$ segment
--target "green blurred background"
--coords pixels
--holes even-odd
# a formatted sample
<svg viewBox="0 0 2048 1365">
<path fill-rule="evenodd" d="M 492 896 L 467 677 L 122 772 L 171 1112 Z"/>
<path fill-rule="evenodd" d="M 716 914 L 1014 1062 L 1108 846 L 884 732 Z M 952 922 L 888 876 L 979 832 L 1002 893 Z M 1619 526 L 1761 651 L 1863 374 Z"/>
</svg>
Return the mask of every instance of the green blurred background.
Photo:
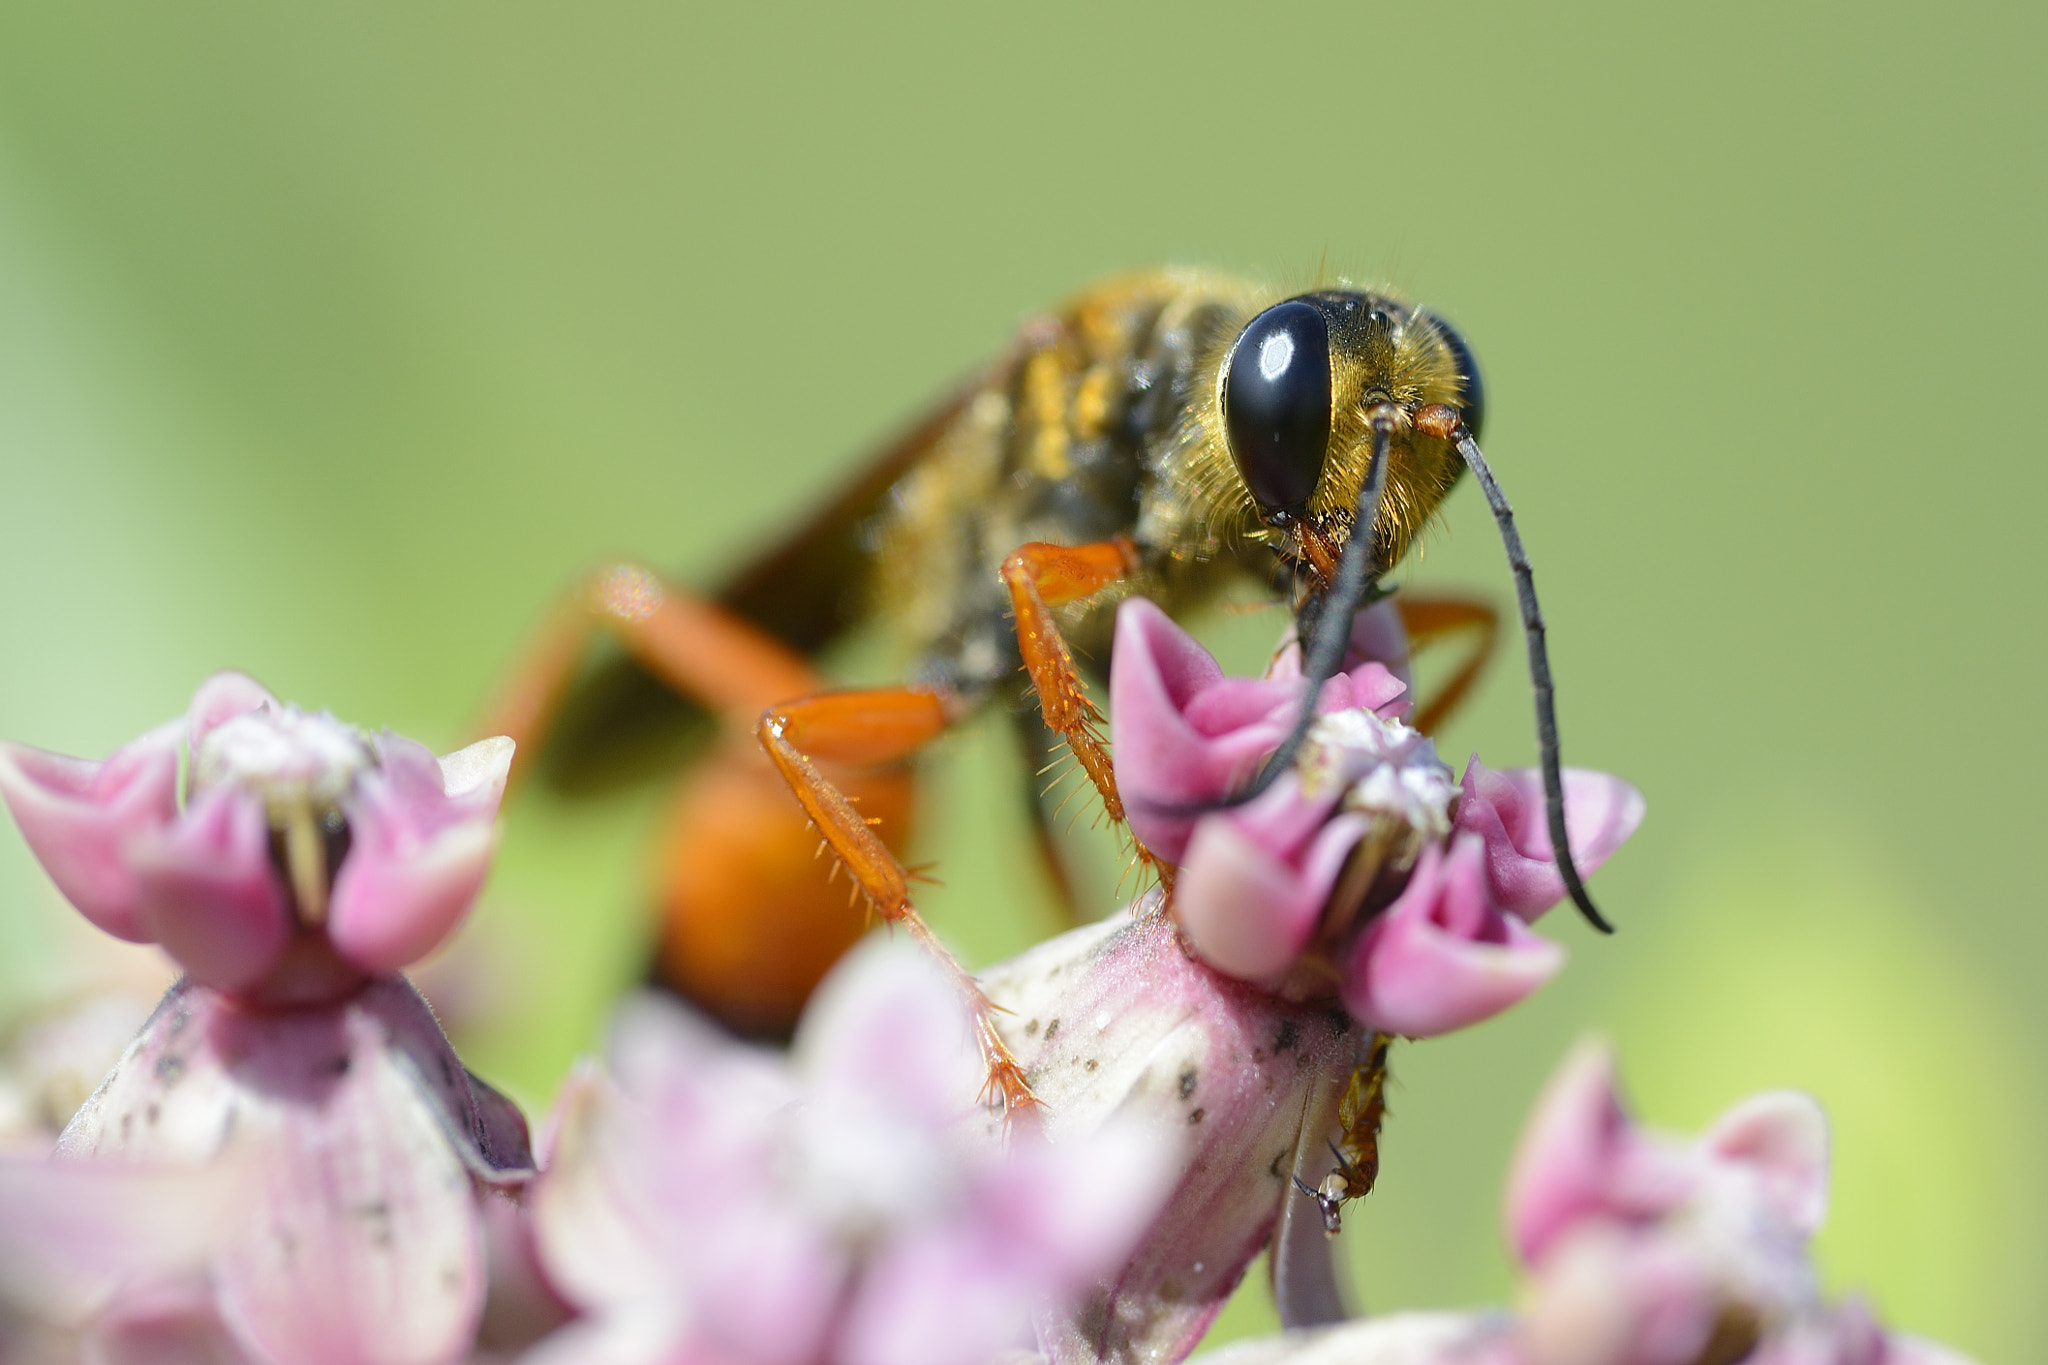
<svg viewBox="0 0 2048 1365">
<path fill-rule="evenodd" d="M 1605 1030 L 1648 1117 L 1689 1129 L 1751 1089 L 1795 1084 L 1819 1093 L 1837 1124 L 1836 1209 L 1822 1251 L 1833 1283 L 1868 1288 L 1891 1321 L 2005 1362 L 2048 1357 L 2043 985 L 2041 515 L 2048 476 L 2026 449 L 2043 357 L 2043 20 L 2017 6 L 1577 8 L 1549 13 L 1429 6 L 753 10 L 618 4 L 106 5 L 0 7 L 0 735 L 95 755 L 179 709 L 207 671 L 238 665 L 289 697 L 449 745 L 550 593 L 602 555 L 636 554 L 697 581 L 796 514 L 1027 315 L 1111 269 L 1178 261 L 1302 279 L 1321 263 L 1438 305 L 1475 341 L 1491 390 L 1488 449 L 1523 520 L 1553 630 L 1567 759 L 1625 773 L 1649 794 L 1649 824 L 1596 884 L 1619 937 L 1556 918 L 1572 965 L 1536 1002 L 1464 1037 L 1401 1049 L 1383 1185 L 1346 1240 L 1374 1306 L 1468 1303 L 1508 1292 L 1496 1213 L 1501 1176 L 1524 1109 L 1573 1036 Z M 534 1106 L 597 1032 L 607 995 L 634 975 L 650 791 L 573 807 L 532 791 L 510 815 L 500 872 L 466 946 L 498 974 L 472 1051 Z M 941 746 L 921 853 L 943 863 L 932 913 L 978 962 L 1018 949 L 1048 921 L 1019 845 L 1006 743 L 982 726 Z M 24 1000 L 51 979 L 57 904 L 12 831 L 0 835 L 0 990 Z M 1508 578 L 1477 494 L 1461 491 L 1413 583 L 1482 586 L 1507 602 Z M 1527 687 L 1511 654 L 1443 746 L 1509 765 L 1533 758 Z M 1277 623 L 1243 616 L 1212 623 L 1240 666 L 1253 664 Z M 1255 1328 L 1268 1310 L 1248 1293 L 1229 1321 Z"/>
</svg>

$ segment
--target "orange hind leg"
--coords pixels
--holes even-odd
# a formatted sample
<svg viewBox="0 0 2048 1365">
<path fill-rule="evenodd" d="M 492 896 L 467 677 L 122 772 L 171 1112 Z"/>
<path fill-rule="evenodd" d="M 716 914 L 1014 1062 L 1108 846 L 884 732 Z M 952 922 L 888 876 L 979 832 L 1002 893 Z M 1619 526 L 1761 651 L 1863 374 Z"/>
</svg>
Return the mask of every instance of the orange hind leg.
<svg viewBox="0 0 2048 1365">
<path fill-rule="evenodd" d="M 1394 598 L 1413 649 L 1419 652 L 1439 642 L 1465 638 L 1466 650 L 1435 694 L 1426 700 L 1418 698 L 1412 724 L 1424 733 L 1434 734 L 1466 698 L 1496 652 L 1500 620 L 1494 607 L 1484 599 L 1455 594 L 1437 595 L 1402 593 Z"/>
<path fill-rule="evenodd" d="M 833 859 L 823 858 L 806 813 L 757 745 L 734 734 L 685 778 L 663 828 L 654 863 L 662 921 L 655 965 L 659 977 L 742 1033 L 786 1037 L 817 980 L 866 929 L 869 916 L 851 900 Z M 530 768 L 594 635 L 609 636 L 670 689 L 720 715 L 734 733 L 749 730 L 763 707 L 781 698 L 818 691 L 825 683 L 805 659 L 742 619 L 635 565 L 621 562 L 595 571 L 564 595 L 510 671 L 475 732 L 510 735 L 519 744 L 514 780 Z M 858 803 L 887 847 L 901 848 L 908 838 L 912 788 L 906 768 L 884 765 L 831 767 L 832 778 Z"/>
</svg>

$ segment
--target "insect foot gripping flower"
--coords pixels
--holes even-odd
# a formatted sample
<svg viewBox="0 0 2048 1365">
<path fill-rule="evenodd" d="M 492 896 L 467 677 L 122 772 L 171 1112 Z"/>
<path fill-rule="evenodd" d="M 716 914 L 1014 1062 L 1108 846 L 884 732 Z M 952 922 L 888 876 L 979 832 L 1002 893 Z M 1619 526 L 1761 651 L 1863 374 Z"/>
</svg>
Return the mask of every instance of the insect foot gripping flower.
<svg viewBox="0 0 2048 1365">
<path fill-rule="evenodd" d="M 982 1110 L 963 1103 L 981 1080 L 960 996 L 923 955 L 903 944 L 870 943 L 838 966 L 806 1008 L 790 1060 L 730 1041 L 676 1004 L 648 999 L 626 1005 L 614 1027 L 607 1072 L 586 1071 L 566 1089 L 554 1122 L 551 1160 L 532 1197 L 540 1260 L 555 1287 L 585 1316 L 542 1342 L 527 1362 L 703 1361 L 729 1365 L 984 1365 L 1009 1347 L 1027 1343 L 1031 1309 L 1073 1295 L 1125 1257 L 1164 1193 L 1162 1154 L 1143 1137 L 1116 1127 L 1064 1144 L 1021 1129 L 1006 1142 L 982 1128 Z"/>
<path fill-rule="evenodd" d="M 1058 1360 L 1175 1360 L 1191 1351 L 1251 1260 L 1270 1243 L 1283 1320 L 1323 1322 L 1340 1312 L 1326 1244 L 1345 1200 L 1366 1192 L 1375 1176 L 1386 1050 L 1393 1034 L 1438 1034 L 1494 1015 L 1554 973 L 1560 953 L 1524 922 L 1564 896 L 1542 828 L 1538 780 L 1472 767 L 1461 792 L 1427 740 L 1402 722 L 1406 644 L 1391 606 L 1360 614 L 1347 667 L 1323 687 L 1320 720 L 1300 766 L 1247 805 L 1200 815 L 1255 772 L 1289 734 L 1301 693 L 1298 651 L 1283 649 L 1266 679 L 1234 679 L 1154 605 L 1134 598 L 1120 608 L 1111 682 L 1115 768 L 1135 832 L 1156 855 L 1182 866 L 1168 902 L 1154 892 L 1128 915 L 1066 935 L 984 975 L 987 996 L 1006 1011 L 996 1023 L 1042 1101 L 1055 1139 L 1085 1132 L 1115 1111 L 1142 1117 L 1173 1143 L 1176 1192 L 1134 1258 L 1077 1313 L 1043 1328 Z M 1595 866 L 1634 828 L 1642 807 L 1631 787 L 1601 775 L 1572 773 L 1567 782 L 1582 865 Z"/>
<path fill-rule="evenodd" d="M 1692 1143 L 1642 1131 L 1627 1118 L 1614 1091 L 1611 1058 L 1603 1047 L 1582 1044 L 1554 1077 L 1528 1125 L 1509 1181 L 1506 1224 L 1524 1273 L 1519 1310 L 1398 1315 L 1237 1345 L 1209 1358 L 1221 1365 L 1705 1365 L 1968 1365 L 1945 1348 L 1883 1331 L 1862 1301 L 1822 1299 L 1808 1245 L 1826 1210 L 1827 1123 L 1814 1100 L 1788 1091 L 1759 1095 L 1737 1104 Z"/>
<path fill-rule="evenodd" d="M 525 1121 L 507 1101 L 465 1071 L 425 1002 L 397 970 L 434 948 L 460 922 L 485 875 L 511 744 L 492 740 L 442 759 L 394 734 L 373 735 L 281 704 L 246 677 L 222 673 L 199 688 L 187 720 L 189 782 L 178 801 L 178 726 L 159 727 L 98 764 L 11 745 L 0 749 L 0 789 L 46 871 L 89 920 L 124 939 L 160 943 L 186 971 L 58 1140 L 62 1180 L 123 1180 L 136 1171 L 235 1172 L 245 1194 L 214 1210 L 195 1290 L 178 1299 L 175 1330 L 132 1296 L 116 1296 L 95 1326 L 107 1350 L 165 1331 L 228 1341 L 241 1357 L 264 1362 L 449 1362 L 468 1353 L 483 1300 L 482 1197 L 531 1176 Z"/>
</svg>

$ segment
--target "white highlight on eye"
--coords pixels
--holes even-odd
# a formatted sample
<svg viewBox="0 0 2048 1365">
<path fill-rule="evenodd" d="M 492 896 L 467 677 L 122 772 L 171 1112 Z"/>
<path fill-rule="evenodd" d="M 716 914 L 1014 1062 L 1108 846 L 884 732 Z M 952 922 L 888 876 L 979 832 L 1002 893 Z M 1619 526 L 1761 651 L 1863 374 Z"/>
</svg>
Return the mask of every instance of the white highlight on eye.
<svg viewBox="0 0 2048 1365">
<path fill-rule="evenodd" d="M 1277 332 L 1262 341 L 1259 352 L 1258 365 L 1261 375 L 1268 381 L 1275 380 L 1286 371 L 1294 355 L 1295 344 L 1291 336 L 1285 332 Z"/>
</svg>

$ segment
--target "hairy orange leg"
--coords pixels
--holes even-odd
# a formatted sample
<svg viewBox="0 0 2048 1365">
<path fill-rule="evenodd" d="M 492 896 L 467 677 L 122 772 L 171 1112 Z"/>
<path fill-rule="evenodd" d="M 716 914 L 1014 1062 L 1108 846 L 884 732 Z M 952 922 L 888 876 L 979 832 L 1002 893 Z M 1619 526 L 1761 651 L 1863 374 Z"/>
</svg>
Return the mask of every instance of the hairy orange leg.
<svg viewBox="0 0 2048 1365">
<path fill-rule="evenodd" d="M 1466 653 L 1433 697 L 1418 703 L 1412 724 L 1420 731 L 1433 734 L 1463 702 L 1493 656 L 1498 642 L 1499 617 L 1493 606 L 1481 599 L 1457 595 L 1403 594 L 1394 599 L 1412 646 L 1418 651 L 1442 640 L 1464 637 L 1470 641 Z"/>
<path fill-rule="evenodd" d="M 787 1035 L 813 985 L 866 928 L 867 917 L 833 881 L 836 865 L 816 858 L 817 838 L 804 811 L 755 743 L 724 742 L 683 781 L 655 857 L 662 926 L 657 958 L 661 978 L 737 1029 L 752 1034 Z M 594 634 L 611 635 L 645 668 L 675 691 L 722 716 L 737 731 L 749 730 L 763 707 L 780 698 L 819 691 L 825 683 L 806 660 L 737 616 L 671 585 L 638 565 L 620 563 L 594 571 L 563 597 L 521 655 L 479 727 L 481 734 L 509 734 L 520 746 L 514 777 L 529 767 Z M 833 775 L 894 848 L 907 840 L 912 793 L 907 770 L 838 771 Z"/>
<path fill-rule="evenodd" d="M 819 857 L 818 834 L 783 779 L 748 735 L 742 743 L 725 744 L 689 774 L 665 818 L 656 846 L 654 875 L 663 915 L 657 961 L 660 978 L 743 1034 L 786 1037 L 818 981 L 868 928 L 868 912 L 850 902 L 835 862 Z M 835 774 L 837 782 L 890 847 L 901 848 L 911 826 L 913 773 L 900 767 L 876 772 Z"/>
<path fill-rule="evenodd" d="M 903 758 L 950 726 L 954 718 L 944 698 L 934 693 L 905 688 L 824 693 L 776 704 L 761 717 L 756 731 L 763 747 L 876 914 L 903 928 L 947 969 L 968 1004 L 976 1043 L 988 1072 L 986 1096 L 1000 1095 L 1012 1120 L 1038 1106 L 1022 1071 L 994 1028 L 991 1007 L 975 982 L 918 914 L 909 895 L 912 877 L 845 794 L 819 771 L 817 759 L 846 764 L 872 764 Z"/>
<path fill-rule="evenodd" d="M 1101 715 L 1087 695 L 1052 610 L 1085 599 L 1136 574 L 1139 565 L 1134 544 L 1120 536 L 1112 540 L 1070 547 L 1034 542 L 1020 547 L 1003 564 L 1001 574 L 1010 596 L 1021 656 L 1036 692 L 1046 728 L 1062 737 L 1101 797 L 1108 818 L 1119 827 L 1126 824 L 1124 809 L 1114 776 L 1110 754 L 1100 732 Z M 1136 855 L 1170 891 L 1172 868 L 1139 844 Z"/>
</svg>

